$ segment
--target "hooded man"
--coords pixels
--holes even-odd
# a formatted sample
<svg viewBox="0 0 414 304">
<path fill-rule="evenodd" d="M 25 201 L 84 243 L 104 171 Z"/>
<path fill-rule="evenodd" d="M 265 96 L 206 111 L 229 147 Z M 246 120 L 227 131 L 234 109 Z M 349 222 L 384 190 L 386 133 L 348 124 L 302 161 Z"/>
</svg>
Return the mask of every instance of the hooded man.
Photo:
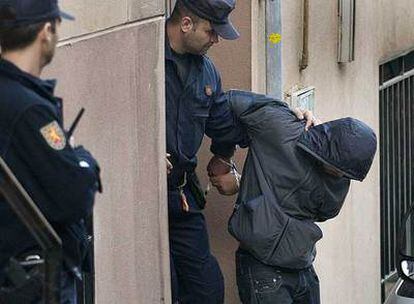
<svg viewBox="0 0 414 304">
<path fill-rule="evenodd" d="M 340 119 L 315 126 L 308 131 L 304 131 L 304 123 L 298 119 L 285 103 L 263 95 L 239 91 L 229 91 L 226 97 L 234 116 L 236 128 L 222 136 L 220 143 L 237 143 L 244 142 L 249 149 L 242 176 L 239 194 L 234 211 L 229 221 L 229 231 L 241 244 L 236 254 L 237 278 L 240 298 L 244 304 L 291 303 L 315 304 L 320 302 L 318 278 L 312 266 L 316 254 L 315 243 L 322 238 L 322 232 L 315 223 L 333 218 L 339 213 L 349 189 L 351 179 L 362 181 L 370 169 L 376 150 L 376 135 L 364 122 L 351 118 Z M 219 176 L 217 167 L 208 171 L 212 182 L 224 195 L 234 193 L 237 187 L 236 182 L 229 182 L 229 174 Z"/>
</svg>

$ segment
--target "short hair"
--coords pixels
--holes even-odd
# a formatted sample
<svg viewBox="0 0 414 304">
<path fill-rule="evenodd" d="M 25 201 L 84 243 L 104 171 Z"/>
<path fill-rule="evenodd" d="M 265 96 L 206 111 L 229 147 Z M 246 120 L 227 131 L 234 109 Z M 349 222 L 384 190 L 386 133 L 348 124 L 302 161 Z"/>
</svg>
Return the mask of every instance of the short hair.
<svg viewBox="0 0 414 304">
<path fill-rule="evenodd" d="M 0 43 L 1 51 L 4 52 L 18 50 L 26 48 L 30 45 L 35 41 L 37 36 L 47 22 L 52 23 L 52 31 L 56 31 L 56 20 L 47 20 L 40 22 L 26 25 L 2 26 L 0 28 Z M 16 14 L 12 8 L 8 6 L 4 6 L 0 8 L 0 22 L 8 21 L 12 21 L 16 18 Z"/>
<path fill-rule="evenodd" d="M 192 11 L 187 8 L 181 0 L 177 0 L 176 4 L 169 20 L 171 23 L 176 24 L 180 23 L 181 19 L 187 16 L 191 18 L 194 24 L 197 24 L 202 18 L 193 13 Z"/>
</svg>

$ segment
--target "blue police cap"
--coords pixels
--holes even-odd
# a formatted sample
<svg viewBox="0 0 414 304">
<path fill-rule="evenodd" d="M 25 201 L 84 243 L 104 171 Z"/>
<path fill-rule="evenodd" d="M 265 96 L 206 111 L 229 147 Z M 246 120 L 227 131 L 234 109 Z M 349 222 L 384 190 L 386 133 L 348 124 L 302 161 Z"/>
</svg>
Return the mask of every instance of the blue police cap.
<svg viewBox="0 0 414 304">
<path fill-rule="evenodd" d="M 36 23 L 57 18 L 61 18 L 69 20 L 74 20 L 74 17 L 60 10 L 58 4 L 58 0 L 0 0 L 0 25 L 6 26 L 25 25 Z"/>
<path fill-rule="evenodd" d="M 235 7 L 235 0 L 181 0 L 185 7 L 186 7 L 196 15 L 202 18 L 210 21 L 213 28 L 217 33 L 221 37 L 228 40 L 232 40 L 236 39 L 240 36 L 238 32 L 231 22 L 228 17 L 231 12 Z"/>
</svg>

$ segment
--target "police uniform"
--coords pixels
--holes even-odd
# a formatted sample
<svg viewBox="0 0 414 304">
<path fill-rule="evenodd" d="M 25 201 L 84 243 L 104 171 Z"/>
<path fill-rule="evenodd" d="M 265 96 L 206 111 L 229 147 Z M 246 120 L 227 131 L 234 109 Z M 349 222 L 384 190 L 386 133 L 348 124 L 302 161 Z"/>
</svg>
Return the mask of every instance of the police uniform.
<svg viewBox="0 0 414 304">
<path fill-rule="evenodd" d="M 97 162 L 89 152 L 82 147 L 71 148 L 63 126 L 62 101 L 53 94 L 56 81 L 44 81 L 23 71 L 7 60 L 0 59 L 0 154 L 33 200 L 62 239 L 64 262 L 62 277 L 63 286 L 62 291 L 62 303 L 75 303 L 74 276 L 80 269 L 88 250 L 88 238 L 83 220 L 91 214 L 96 191 L 100 188 L 99 169 Z M 4 200 L 0 197 L 0 282 L 4 277 L 3 268 L 11 257 L 23 257 L 30 252 L 39 250 L 36 242 Z M 38 6 L 36 13 L 49 18 L 62 16 L 58 9 L 56 1 L 37 1 L 31 6 L 20 5 L 21 10 Z M 18 18 L 30 15 L 30 11 L 21 11 L 17 8 Z M 36 20 L 36 14 L 31 15 Z"/>
<path fill-rule="evenodd" d="M 231 157 L 234 152 L 234 144 L 215 141 L 220 135 L 230 132 L 234 126 L 234 121 L 226 100 L 221 98 L 223 94 L 220 76 L 211 60 L 206 56 L 186 54 L 182 55 L 176 54 L 171 48 L 167 37 L 165 46 L 166 90 L 166 119 L 167 151 L 171 156 L 173 168 L 168 178 L 169 229 L 173 303 L 210 304 L 224 303 L 224 285 L 222 273 L 215 258 L 211 255 L 206 227 L 205 219 L 201 211 L 204 207 L 205 201 L 196 176 L 194 172 L 197 164 L 196 154 L 199 149 L 205 133 L 212 138 L 211 152 L 226 157 Z M 219 34 L 228 38 L 237 38 L 238 34 L 228 20 L 228 15 L 234 7 L 234 1 L 184 0 L 185 6 L 201 17 L 211 21 L 212 26 Z"/>
</svg>

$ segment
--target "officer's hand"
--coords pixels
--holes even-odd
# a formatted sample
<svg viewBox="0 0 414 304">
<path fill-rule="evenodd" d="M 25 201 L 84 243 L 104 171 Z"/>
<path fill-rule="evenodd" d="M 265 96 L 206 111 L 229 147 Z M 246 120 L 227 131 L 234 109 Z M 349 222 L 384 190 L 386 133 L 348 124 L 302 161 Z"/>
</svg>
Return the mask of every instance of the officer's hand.
<svg viewBox="0 0 414 304">
<path fill-rule="evenodd" d="M 101 171 L 98 163 L 91 153 L 82 146 L 77 146 L 73 149 L 80 161 L 79 164 L 82 167 L 90 168 L 93 169 L 96 175 L 96 190 L 100 192 L 101 194 L 103 191 L 102 184 L 100 174 Z"/>
<path fill-rule="evenodd" d="M 230 172 L 226 174 L 218 176 L 210 176 L 210 181 L 213 186 L 216 187 L 220 194 L 229 196 L 232 195 L 236 194 L 239 190 L 239 181 L 235 174 L 238 174 L 236 173 Z"/>
<path fill-rule="evenodd" d="M 224 175 L 230 172 L 232 167 L 230 163 L 231 161 L 227 159 L 225 159 L 220 156 L 214 155 L 211 159 L 207 167 L 207 171 L 209 176 L 219 176 Z"/>
<path fill-rule="evenodd" d="M 173 168 L 173 166 L 169 159 L 171 156 L 171 155 L 167 153 L 166 156 L 166 162 L 167 174 L 170 174 Z"/>
<path fill-rule="evenodd" d="M 319 125 L 320 123 L 321 125 L 321 121 L 314 116 L 312 112 L 313 111 L 305 110 L 304 110 L 300 108 L 295 108 L 293 111 L 297 117 L 297 118 L 301 120 L 305 119 L 306 121 L 306 123 L 305 130 L 308 131 L 310 127 Z"/>
</svg>

